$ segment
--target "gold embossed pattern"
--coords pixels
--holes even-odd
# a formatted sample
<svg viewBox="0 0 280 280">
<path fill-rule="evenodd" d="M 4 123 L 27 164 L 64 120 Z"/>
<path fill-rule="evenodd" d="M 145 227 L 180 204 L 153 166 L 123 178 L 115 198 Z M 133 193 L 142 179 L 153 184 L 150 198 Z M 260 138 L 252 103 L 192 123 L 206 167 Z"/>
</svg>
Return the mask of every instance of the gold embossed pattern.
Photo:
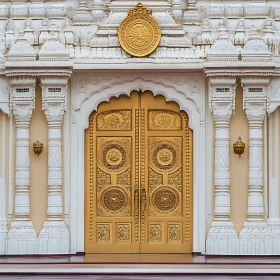
<svg viewBox="0 0 280 280">
<path fill-rule="evenodd" d="M 150 54 L 156 49 L 160 42 L 161 36 L 161 30 L 159 25 L 152 15 L 152 11 L 146 9 L 140 2 L 135 8 L 128 11 L 128 16 L 123 20 L 118 29 L 118 37 L 121 47 L 128 53 L 133 56 L 138 57 L 142 57 L 146 56 Z"/>
<path fill-rule="evenodd" d="M 161 131 L 162 130 L 164 131 L 169 130 L 173 131 L 173 130 L 177 131 L 182 129 L 182 120 L 180 115 L 176 112 L 165 110 L 149 110 L 148 115 L 148 122 L 149 130 L 157 130 Z"/>
<path fill-rule="evenodd" d="M 109 130 L 115 131 L 119 130 L 120 131 L 126 131 L 126 130 L 130 131 L 132 128 L 132 122 L 131 117 L 132 119 L 132 114 L 131 110 L 110 110 L 112 111 L 108 111 L 98 114 L 97 119 L 97 130 L 104 131 L 111 131 Z"/>
<path fill-rule="evenodd" d="M 85 247 L 87 253 L 140 253 L 190 253 L 192 249 L 192 132 L 188 126 L 188 117 L 186 113 L 180 111 L 178 105 L 172 102 L 166 102 L 162 96 L 154 97 L 151 92 L 132 92 L 130 97 L 122 96 L 118 98 L 112 98 L 110 102 L 102 103 L 96 113 L 92 113 L 89 119 L 89 127 L 86 132 L 86 174 Z"/>
</svg>

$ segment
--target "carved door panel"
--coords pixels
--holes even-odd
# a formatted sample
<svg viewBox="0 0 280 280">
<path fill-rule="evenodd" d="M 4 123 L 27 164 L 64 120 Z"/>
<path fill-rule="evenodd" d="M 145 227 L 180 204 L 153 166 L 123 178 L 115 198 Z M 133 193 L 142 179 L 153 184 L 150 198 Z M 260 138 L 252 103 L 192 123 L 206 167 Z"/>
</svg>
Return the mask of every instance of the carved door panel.
<svg viewBox="0 0 280 280">
<path fill-rule="evenodd" d="M 103 103 L 99 105 L 97 113 L 92 113 L 89 120 L 89 127 L 86 133 L 86 194 L 85 217 L 85 251 L 88 253 L 130 253 L 139 253 L 138 226 L 138 217 L 139 213 L 137 196 L 135 185 L 139 177 L 139 170 L 136 162 L 139 162 L 137 150 L 139 151 L 138 142 L 134 140 L 139 138 L 139 96 L 138 92 L 132 92 L 131 97 L 121 96 L 118 98 L 112 98 L 109 103 Z"/>
<path fill-rule="evenodd" d="M 85 215 L 85 252 L 90 253 L 130 253 L 149 252 L 153 253 L 192 252 L 192 172 L 191 168 L 192 160 L 192 138 L 191 131 L 188 127 L 188 116 L 180 111 L 178 105 L 172 102 L 166 103 L 165 99 L 160 96 L 154 97 L 151 92 L 138 93 L 134 91 L 130 97 L 122 96 L 118 98 L 112 98 L 109 103 L 103 103 L 99 105 L 97 113 L 92 113 L 89 119 L 90 123 L 86 133 L 86 192 Z"/>
<path fill-rule="evenodd" d="M 141 159 L 145 159 L 141 163 L 141 196 L 145 206 L 141 206 L 146 211 L 141 213 L 141 237 L 140 252 L 147 253 L 188 253 L 192 252 L 192 147 L 192 132 L 188 127 L 188 116 L 179 110 L 179 106 L 175 103 L 171 102 L 166 103 L 165 99 L 161 96 L 154 97 L 151 93 L 144 92 L 141 97 Z"/>
</svg>

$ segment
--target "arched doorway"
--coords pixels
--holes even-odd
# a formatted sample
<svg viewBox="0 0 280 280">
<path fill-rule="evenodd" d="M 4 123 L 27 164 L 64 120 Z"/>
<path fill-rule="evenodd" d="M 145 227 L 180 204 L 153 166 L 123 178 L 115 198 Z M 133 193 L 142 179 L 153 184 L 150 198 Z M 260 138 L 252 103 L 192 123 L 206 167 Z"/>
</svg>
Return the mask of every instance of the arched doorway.
<svg viewBox="0 0 280 280">
<path fill-rule="evenodd" d="M 85 168 L 86 179 L 85 184 L 85 253 L 192 253 L 192 220 L 193 216 L 192 175 L 192 132 L 188 125 L 188 117 L 186 113 L 181 111 L 175 102 L 166 102 L 163 96 L 154 96 L 149 90 L 142 93 L 133 91 L 129 97 L 121 96 L 100 104 L 97 111 L 92 113 L 89 120 L 89 127 L 86 131 Z"/>
</svg>

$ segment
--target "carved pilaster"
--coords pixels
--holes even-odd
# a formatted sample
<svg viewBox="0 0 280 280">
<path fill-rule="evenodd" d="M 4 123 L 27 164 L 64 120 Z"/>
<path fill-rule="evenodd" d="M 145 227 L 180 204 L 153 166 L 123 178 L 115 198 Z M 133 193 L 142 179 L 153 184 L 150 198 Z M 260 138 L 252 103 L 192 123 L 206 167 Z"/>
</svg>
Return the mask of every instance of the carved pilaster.
<svg viewBox="0 0 280 280">
<path fill-rule="evenodd" d="M 30 217 L 30 201 L 29 197 L 30 175 L 29 137 L 29 130 L 32 113 L 34 108 L 35 92 L 35 87 L 36 79 L 32 77 L 16 77 L 11 79 L 11 86 L 10 107 L 15 117 L 16 127 L 16 179 L 14 212 L 15 216 L 8 234 L 7 247 L 7 254 L 33 254 L 37 253 L 37 236 L 29 217 Z"/>
<path fill-rule="evenodd" d="M 2 255 L 6 253 L 6 248 L 7 230 L 7 224 L 6 209 L 3 208 L 6 208 L 5 197 L 6 193 L 5 188 L 6 190 L 5 182 L 3 178 L 0 178 L 0 186 L 1 204 L 2 204 L 0 207 L 0 255 Z"/>
<path fill-rule="evenodd" d="M 263 180 L 263 124 L 267 109 L 267 87 L 269 83 L 269 78 L 242 78 L 241 82 L 243 89 L 243 105 L 246 112 L 249 123 L 249 179 L 248 202 L 247 219 L 240 234 L 240 254 L 272 254 L 272 242 L 271 233 L 264 218 Z"/>
<path fill-rule="evenodd" d="M 48 124 L 48 196 L 47 219 L 43 226 L 38 239 L 39 249 L 39 253 L 46 254 L 56 254 L 69 253 L 69 232 L 63 218 L 62 187 L 62 147 L 61 136 L 62 132 L 61 127 L 64 114 L 66 108 L 67 86 L 68 78 L 47 78 L 41 78 L 41 83 L 43 99 L 43 109 L 45 112 Z"/>
<path fill-rule="evenodd" d="M 230 220 L 230 192 L 229 143 L 229 131 L 230 121 L 232 113 L 235 108 L 235 100 L 236 78 L 211 78 L 209 81 L 209 95 L 210 107 L 213 113 L 215 122 L 215 207 L 214 212 L 215 216 L 207 237 L 207 246 L 206 250 L 208 254 L 233 254 L 238 253 L 238 238 L 234 228 L 233 224 Z"/>
</svg>

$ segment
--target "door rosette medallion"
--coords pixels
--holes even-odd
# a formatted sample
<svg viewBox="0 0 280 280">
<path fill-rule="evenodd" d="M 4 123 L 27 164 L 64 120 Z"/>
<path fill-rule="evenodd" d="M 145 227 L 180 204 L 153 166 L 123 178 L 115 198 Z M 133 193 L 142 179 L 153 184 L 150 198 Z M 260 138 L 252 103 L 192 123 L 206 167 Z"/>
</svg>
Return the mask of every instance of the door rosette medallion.
<svg viewBox="0 0 280 280">
<path fill-rule="evenodd" d="M 128 53 L 133 56 L 138 57 L 143 57 L 148 55 L 152 53 L 158 46 L 160 42 L 161 36 L 161 31 L 160 27 L 158 23 L 152 15 L 152 11 L 147 9 L 140 2 L 135 8 L 128 11 L 128 15 L 122 22 L 119 27 L 118 32 L 118 37 L 121 47 Z"/>
<path fill-rule="evenodd" d="M 157 143 L 152 149 L 151 155 L 151 159 L 152 167 L 159 172 L 172 172 L 176 170 L 180 165 L 180 155 L 178 155 L 178 147 L 173 143 L 168 141 L 164 141 L 164 142 Z"/>
<path fill-rule="evenodd" d="M 115 138 L 108 139 L 104 138 L 99 138 L 98 153 L 98 166 L 102 168 L 106 172 L 110 173 L 115 172 L 122 172 L 128 168 L 130 163 L 130 158 L 131 138 L 120 138 L 119 141 Z"/>
<path fill-rule="evenodd" d="M 159 212 L 165 213 L 170 212 L 172 212 L 178 207 L 180 199 L 177 191 L 171 187 L 167 186 L 161 186 L 155 190 L 152 195 L 152 203 L 155 209 Z"/>
<path fill-rule="evenodd" d="M 113 213 L 114 214 L 121 212 L 125 209 L 128 204 L 128 196 L 126 192 L 120 187 L 116 186 L 110 186 L 102 192 L 101 197 L 101 203 L 103 207 L 104 208 L 108 211 Z"/>
</svg>

